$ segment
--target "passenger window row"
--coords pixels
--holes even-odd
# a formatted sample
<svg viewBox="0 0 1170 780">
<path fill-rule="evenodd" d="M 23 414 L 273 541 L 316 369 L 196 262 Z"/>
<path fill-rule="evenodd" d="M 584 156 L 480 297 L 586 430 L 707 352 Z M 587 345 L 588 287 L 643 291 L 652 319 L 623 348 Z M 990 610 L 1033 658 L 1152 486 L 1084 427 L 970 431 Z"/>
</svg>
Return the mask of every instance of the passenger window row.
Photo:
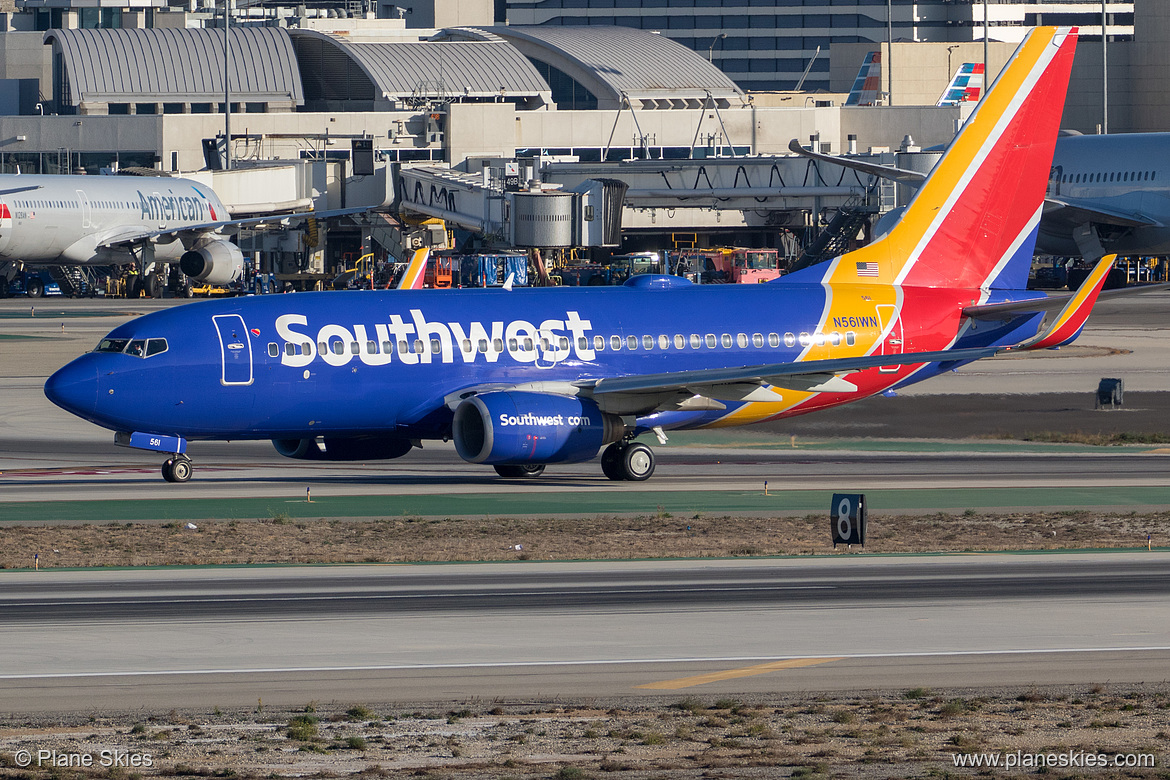
<svg viewBox="0 0 1170 780">
<path fill-rule="evenodd" d="M 710 334 L 690 334 L 627 336 L 606 336 L 578 337 L 578 350 L 604 351 L 608 347 L 611 351 L 630 350 L 668 350 L 732 348 L 764 348 L 765 338 L 763 333 Z M 834 332 L 801 333 L 767 334 L 766 340 L 768 347 L 777 348 L 783 343 L 786 348 L 833 345 L 856 345 L 856 332 Z M 430 339 L 429 344 L 416 338 L 413 342 L 402 340 L 395 345 L 392 341 L 367 341 L 364 346 L 356 341 L 348 343 L 349 354 L 393 354 L 396 346 L 398 354 L 423 354 L 428 350 L 436 356 L 443 351 L 440 339 Z M 464 339 L 458 344 L 462 352 L 486 354 L 490 352 L 501 353 L 505 347 L 504 340 L 497 338 L 491 341 Z M 572 345 L 569 338 L 561 336 L 554 339 L 543 337 L 539 339 L 540 349 L 545 352 L 556 350 L 567 353 Z M 345 355 L 348 345 L 340 339 L 317 344 L 317 354 Z M 516 338 L 508 339 L 507 350 L 531 352 L 536 348 L 536 341 L 532 337 Z M 292 356 L 311 354 L 312 344 L 289 343 L 284 344 L 285 355 Z M 268 354 L 272 357 L 280 356 L 280 346 L 273 342 L 268 344 Z"/>
<path fill-rule="evenodd" d="M 1089 183 L 1114 182 L 1152 181 L 1156 179 L 1157 170 L 1148 170 L 1144 171 L 1103 172 L 1072 174 L 1062 174 L 1061 183 Z"/>
</svg>

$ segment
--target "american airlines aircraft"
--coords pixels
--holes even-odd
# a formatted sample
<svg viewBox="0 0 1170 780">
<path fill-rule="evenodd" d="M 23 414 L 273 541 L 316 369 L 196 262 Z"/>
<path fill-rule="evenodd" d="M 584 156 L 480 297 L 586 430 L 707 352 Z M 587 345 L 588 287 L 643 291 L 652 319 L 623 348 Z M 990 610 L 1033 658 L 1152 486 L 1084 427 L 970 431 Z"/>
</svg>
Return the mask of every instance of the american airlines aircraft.
<svg viewBox="0 0 1170 780">
<path fill-rule="evenodd" d="M 1124 255 L 1165 255 L 1170 253 L 1170 132 L 1102 135 L 1073 135 L 1060 138 L 1057 143 L 1038 243 L 1041 253 L 1056 255 L 1082 255 L 1088 259 L 1095 259 L 1109 253 Z"/>
<path fill-rule="evenodd" d="M 1081 256 L 1093 262 L 1110 253 L 1120 255 L 1170 255 L 1170 136 L 1170 132 L 1102 135 L 1064 135 L 1057 140 L 1047 194 L 1036 243 L 1037 253 L 1058 256 Z M 804 150 L 795 138 L 788 146 L 791 151 L 807 157 L 890 179 L 914 187 L 921 186 L 928 176 L 920 172 Z M 898 214 L 884 216 L 881 224 Z"/>
<path fill-rule="evenodd" d="M 115 431 L 115 442 L 166 454 L 163 477 L 179 483 L 191 477 L 188 440 L 271 439 L 279 453 L 292 458 L 346 460 L 401 457 L 423 439 L 451 439 L 466 462 L 489 465 L 504 477 L 536 477 L 547 465 L 601 458 L 601 471 L 612 480 L 646 480 L 655 471 L 654 453 L 636 437 L 651 432 L 664 444 L 671 429 L 731 426 L 804 414 L 850 402 L 924 379 L 1000 351 L 1045 349 L 1069 343 L 1079 334 L 1113 261 L 1104 259 L 1076 294 L 1053 299 L 1025 289 L 1077 35 L 1071 28 L 1038 28 L 1030 34 L 899 220 L 884 238 L 826 263 L 759 285 L 695 285 L 680 277 L 637 275 L 621 287 L 329 292 L 200 302 L 142 316 L 113 330 L 96 348 L 56 372 L 44 386 L 49 399 L 70 412 Z"/>
<path fill-rule="evenodd" d="M 323 218 L 362 210 L 354 209 L 231 220 L 226 207 L 209 187 L 187 179 L 159 177 L 0 174 L 0 259 L 31 265 L 116 265 L 137 262 L 143 272 L 154 262 L 178 262 L 183 273 L 197 281 L 219 285 L 238 280 L 243 270 L 243 255 L 224 233 L 246 226 L 257 226 L 309 217 Z"/>
</svg>

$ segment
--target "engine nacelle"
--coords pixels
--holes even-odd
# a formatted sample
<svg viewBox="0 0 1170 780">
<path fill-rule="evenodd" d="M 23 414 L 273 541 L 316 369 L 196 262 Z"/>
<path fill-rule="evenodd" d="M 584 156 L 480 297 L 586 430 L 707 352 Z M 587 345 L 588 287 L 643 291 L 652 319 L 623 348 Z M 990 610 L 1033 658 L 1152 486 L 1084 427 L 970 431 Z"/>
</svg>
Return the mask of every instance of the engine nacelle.
<svg viewBox="0 0 1170 780">
<path fill-rule="evenodd" d="M 625 429 L 619 417 L 601 412 L 593 401 L 575 397 L 524 392 L 492 392 L 466 398 L 454 411 L 453 437 L 457 452 L 467 462 L 491 464 L 541 464 L 585 461 L 594 458 L 602 445 L 622 439 Z"/>
<path fill-rule="evenodd" d="M 380 437 L 361 437 L 355 438 L 325 437 L 323 440 L 324 450 L 314 438 L 298 439 L 273 439 L 272 443 L 279 454 L 290 458 L 306 460 L 349 461 L 363 461 L 393 459 L 407 454 L 413 446 L 410 440 L 398 438 Z"/>
<path fill-rule="evenodd" d="M 315 438 L 306 438 L 302 439 L 273 439 L 272 443 L 277 452 L 284 457 L 303 460 L 314 460 L 323 459 L 324 454 Z"/>
<path fill-rule="evenodd" d="M 243 273 L 243 256 L 239 247 L 229 241 L 214 239 L 202 243 L 184 253 L 179 260 L 180 268 L 185 275 L 198 281 L 216 285 L 228 284 L 241 278 Z"/>
</svg>

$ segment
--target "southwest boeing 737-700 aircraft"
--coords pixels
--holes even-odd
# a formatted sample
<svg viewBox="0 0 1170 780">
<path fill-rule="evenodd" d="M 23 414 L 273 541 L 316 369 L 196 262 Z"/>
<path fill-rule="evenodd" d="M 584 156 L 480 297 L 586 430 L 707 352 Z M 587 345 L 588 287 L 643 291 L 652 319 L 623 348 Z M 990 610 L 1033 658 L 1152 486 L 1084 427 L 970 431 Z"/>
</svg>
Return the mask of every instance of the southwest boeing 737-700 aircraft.
<svg viewBox="0 0 1170 780">
<path fill-rule="evenodd" d="M 503 477 L 537 476 L 547 464 L 590 460 L 602 450 L 601 469 L 611 479 L 645 480 L 654 472 L 654 453 L 635 437 L 674 429 L 731 426 L 797 415 L 847 403 L 930 377 L 1007 349 L 1042 349 L 1069 343 L 1078 335 L 1113 261 L 1102 260 L 1078 293 L 1058 300 L 1025 289 L 1076 41 L 1076 30 L 1039 27 L 1028 36 L 892 230 L 878 241 L 829 262 L 758 285 L 696 285 L 677 277 L 638 275 L 619 288 L 327 292 L 200 302 L 142 316 L 113 330 L 95 349 L 53 374 L 44 390 L 53 403 L 115 432 L 117 443 L 167 453 L 163 476 L 184 482 L 193 472 L 186 450 L 188 440 L 271 439 L 282 456 L 361 461 L 403 456 L 423 439 L 453 439 L 458 454 L 468 462 L 493 465 Z"/>
</svg>

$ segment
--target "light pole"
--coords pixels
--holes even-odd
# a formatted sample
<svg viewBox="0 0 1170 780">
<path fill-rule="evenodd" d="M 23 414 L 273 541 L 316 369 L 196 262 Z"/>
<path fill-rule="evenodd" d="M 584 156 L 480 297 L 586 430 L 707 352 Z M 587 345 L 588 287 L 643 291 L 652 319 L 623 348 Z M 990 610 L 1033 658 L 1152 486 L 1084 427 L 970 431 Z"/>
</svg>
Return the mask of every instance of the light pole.
<svg viewBox="0 0 1170 780">
<path fill-rule="evenodd" d="M 716 44 L 721 40 L 727 38 L 726 33 L 721 33 L 713 39 L 709 47 L 709 63 L 713 63 L 713 49 Z"/>
<path fill-rule="evenodd" d="M 230 35 L 230 0 L 224 0 L 224 22 L 225 38 L 224 51 L 225 55 L 224 72 L 224 92 L 225 100 L 224 104 L 225 138 L 225 170 L 231 170 L 232 166 L 231 126 L 230 83 L 230 62 L 231 58 Z"/>
<path fill-rule="evenodd" d="M 1107 64 L 1107 19 L 1106 0 L 1102 0 L 1102 47 L 1103 69 L 1102 73 L 1103 77 L 1103 113 L 1102 132 L 1108 135 L 1108 87 Z"/>
<path fill-rule="evenodd" d="M 887 48 L 884 62 L 882 64 L 882 71 L 886 73 L 887 88 L 886 93 L 886 97 L 887 105 L 892 105 L 892 88 L 893 84 L 892 75 L 892 0 L 887 0 Z"/>
<path fill-rule="evenodd" d="M 988 4 L 987 0 L 983 0 L 983 28 L 984 26 L 983 47 L 984 81 L 984 85 L 983 89 L 986 90 L 990 82 L 988 70 L 989 23 L 988 16 Z"/>
</svg>

